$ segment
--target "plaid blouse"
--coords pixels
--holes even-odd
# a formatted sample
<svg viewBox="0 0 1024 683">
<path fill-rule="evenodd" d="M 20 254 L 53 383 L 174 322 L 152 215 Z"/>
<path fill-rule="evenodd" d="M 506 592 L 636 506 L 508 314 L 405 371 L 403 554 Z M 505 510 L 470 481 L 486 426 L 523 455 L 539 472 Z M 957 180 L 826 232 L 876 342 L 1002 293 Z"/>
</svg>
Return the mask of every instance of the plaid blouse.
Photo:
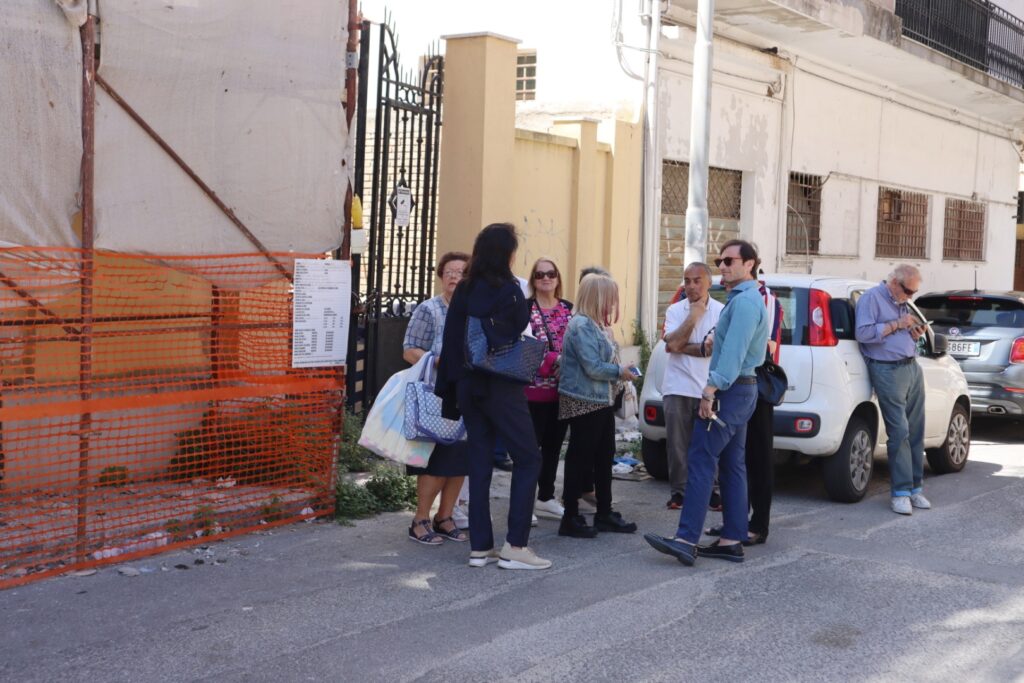
<svg viewBox="0 0 1024 683">
<path fill-rule="evenodd" d="M 436 356 L 440 356 L 443 338 L 443 331 L 448 308 L 442 296 L 438 295 L 419 304 L 414 310 L 405 334 L 403 345 L 403 349 L 416 348 L 431 352 Z"/>
</svg>

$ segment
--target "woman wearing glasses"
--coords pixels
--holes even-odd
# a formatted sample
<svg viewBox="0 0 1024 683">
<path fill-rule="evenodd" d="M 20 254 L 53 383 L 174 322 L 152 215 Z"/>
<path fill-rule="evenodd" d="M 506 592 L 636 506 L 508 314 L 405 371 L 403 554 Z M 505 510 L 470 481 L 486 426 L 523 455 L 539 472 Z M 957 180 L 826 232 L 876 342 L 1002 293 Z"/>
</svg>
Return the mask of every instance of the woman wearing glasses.
<svg viewBox="0 0 1024 683">
<path fill-rule="evenodd" d="M 557 470 L 561 448 L 569 425 L 558 419 L 558 358 L 562 351 L 562 343 L 573 309 L 572 303 L 561 298 L 562 291 L 561 274 L 553 259 L 542 257 L 536 261 L 532 269 L 529 289 L 531 296 L 529 300 L 531 329 L 534 337 L 547 343 L 548 347 L 544 362 L 533 382 L 526 390 L 529 407 L 542 457 L 542 463 L 538 483 L 538 493 L 534 511 L 538 516 L 561 521 L 565 510 L 554 496 Z"/>
<path fill-rule="evenodd" d="M 632 381 L 634 368 L 619 364 L 617 356 L 617 348 L 611 335 L 611 324 L 618 320 L 618 288 L 614 280 L 607 276 L 587 275 L 581 281 L 575 315 L 570 320 L 563 342 L 561 369 L 559 381 L 559 418 L 569 421 L 570 435 L 565 464 L 564 481 L 564 512 L 558 535 L 580 538 L 593 538 L 599 531 L 629 533 L 636 530 L 635 524 L 625 522 L 620 514 L 612 511 L 611 480 L 612 459 L 614 454 L 614 400 L 619 382 Z M 593 526 L 588 525 L 578 509 L 582 481 L 588 470 L 593 471 L 597 508 Z"/>
<path fill-rule="evenodd" d="M 453 520 L 453 510 L 463 481 L 468 472 L 468 459 L 465 441 L 450 446 L 436 445 L 425 468 L 407 466 L 407 474 L 417 476 L 417 509 L 408 533 L 409 539 L 425 545 L 440 545 L 446 539 L 458 542 L 467 541 L 467 535 L 457 528 Z M 441 257 L 435 271 L 442 284 L 442 293 L 416 306 L 405 334 L 403 358 L 411 364 L 416 364 L 425 353 L 432 352 L 436 362 L 440 359 L 443 331 L 451 298 L 464 273 L 470 255 L 461 252 L 448 252 Z M 431 521 L 430 510 L 439 493 L 441 497 L 437 514 Z"/>
</svg>

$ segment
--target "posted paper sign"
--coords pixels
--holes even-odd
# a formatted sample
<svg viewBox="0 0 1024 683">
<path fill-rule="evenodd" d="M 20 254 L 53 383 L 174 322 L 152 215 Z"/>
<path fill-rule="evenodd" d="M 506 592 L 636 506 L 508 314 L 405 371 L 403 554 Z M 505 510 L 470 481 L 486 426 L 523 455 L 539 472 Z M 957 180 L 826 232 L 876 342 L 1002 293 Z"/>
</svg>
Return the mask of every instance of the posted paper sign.
<svg viewBox="0 0 1024 683">
<path fill-rule="evenodd" d="M 351 298 L 351 264 L 346 261 L 311 259 L 296 259 L 294 276 L 292 367 L 310 367 L 339 366 L 346 364 Z"/>
</svg>

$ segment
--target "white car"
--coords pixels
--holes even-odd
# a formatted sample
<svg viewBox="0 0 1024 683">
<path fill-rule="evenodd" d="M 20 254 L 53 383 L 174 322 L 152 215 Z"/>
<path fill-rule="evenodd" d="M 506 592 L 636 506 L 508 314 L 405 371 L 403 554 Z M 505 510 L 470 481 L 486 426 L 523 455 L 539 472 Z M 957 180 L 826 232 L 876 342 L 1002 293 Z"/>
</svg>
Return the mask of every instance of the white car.
<svg viewBox="0 0 1024 683">
<path fill-rule="evenodd" d="M 784 401 L 774 412 L 774 445 L 777 456 L 800 455 L 823 458 L 824 483 L 829 496 L 836 501 L 856 502 L 865 496 L 873 468 L 874 457 L 886 455 L 885 428 L 854 333 L 856 300 L 876 283 L 845 278 L 804 275 L 779 275 L 766 278 L 766 283 L 777 296 L 784 310 L 780 363 L 790 380 Z M 969 455 L 971 406 L 968 384 L 957 362 L 946 353 L 946 337 L 930 330 L 919 343 L 918 362 L 923 371 L 925 387 L 925 444 L 928 463 L 936 474 L 961 471 Z M 650 475 L 667 480 L 664 418 L 661 389 L 666 357 L 663 340 L 658 342 L 652 353 L 640 399 L 643 461 Z M 711 295 L 724 302 L 725 292 L 716 284 Z M 920 312 L 911 304 L 912 313 L 920 317 Z"/>
</svg>

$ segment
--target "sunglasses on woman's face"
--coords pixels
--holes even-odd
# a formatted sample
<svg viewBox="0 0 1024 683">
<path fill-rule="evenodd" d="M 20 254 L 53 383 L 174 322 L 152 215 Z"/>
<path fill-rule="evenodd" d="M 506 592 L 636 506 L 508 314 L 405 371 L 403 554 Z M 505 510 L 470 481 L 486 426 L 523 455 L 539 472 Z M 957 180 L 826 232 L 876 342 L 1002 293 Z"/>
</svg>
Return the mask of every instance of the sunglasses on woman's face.
<svg viewBox="0 0 1024 683">
<path fill-rule="evenodd" d="M 718 258 L 714 260 L 715 267 L 720 267 L 724 264 L 726 267 L 730 267 L 735 262 L 742 262 L 742 257 L 732 257 L 728 257 Z"/>
<path fill-rule="evenodd" d="M 534 279 L 540 280 L 541 279 L 557 279 L 558 275 L 556 270 L 550 270 L 548 271 L 535 271 L 533 274 Z"/>
</svg>

